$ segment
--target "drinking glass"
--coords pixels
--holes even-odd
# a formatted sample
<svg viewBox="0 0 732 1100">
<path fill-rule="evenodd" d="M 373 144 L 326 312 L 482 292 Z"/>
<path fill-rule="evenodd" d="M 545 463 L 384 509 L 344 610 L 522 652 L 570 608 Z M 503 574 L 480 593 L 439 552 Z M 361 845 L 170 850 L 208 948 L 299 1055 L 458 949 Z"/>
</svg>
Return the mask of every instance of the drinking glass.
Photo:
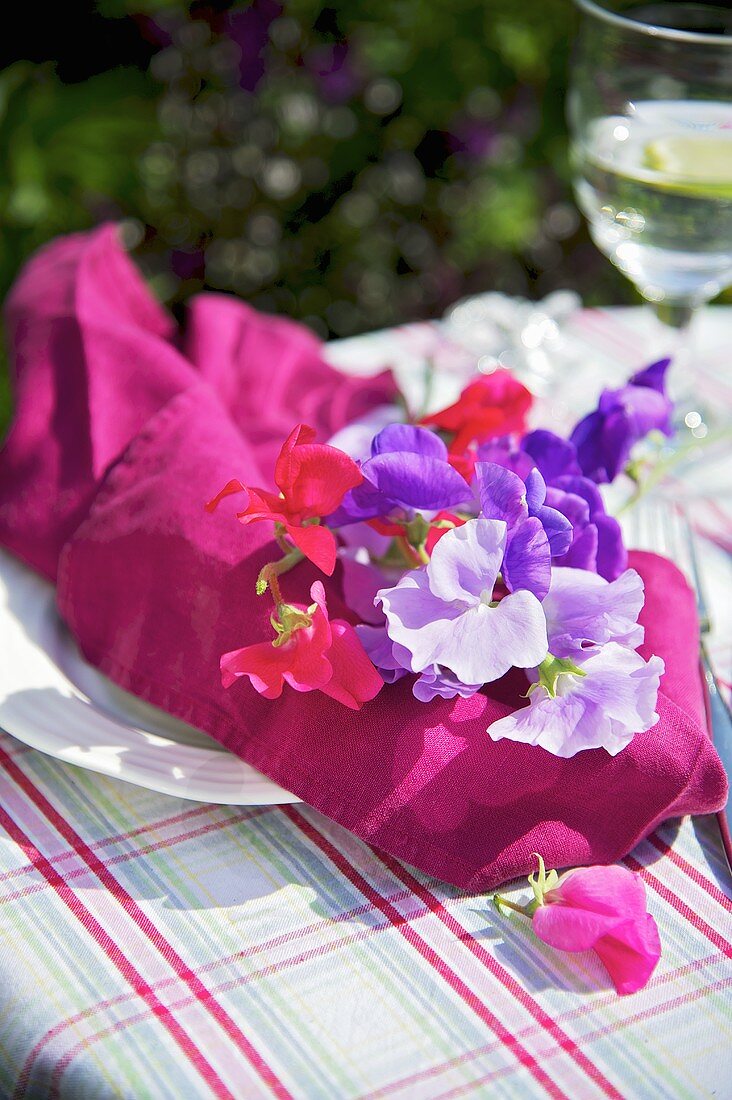
<svg viewBox="0 0 732 1100">
<path fill-rule="evenodd" d="M 582 16 L 572 67 L 567 109 L 571 135 L 571 155 L 577 201 L 586 218 L 594 243 L 633 283 L 655 310 L 665 330 L 684 334 L 695 311 L 732 283 L 732 9 L 712 3 L 678 3 L 624 4 L 617 0 L 574 0 Z M 675 339 L 661 349 L 683 359 L 683 340 Z"/>
</svg>

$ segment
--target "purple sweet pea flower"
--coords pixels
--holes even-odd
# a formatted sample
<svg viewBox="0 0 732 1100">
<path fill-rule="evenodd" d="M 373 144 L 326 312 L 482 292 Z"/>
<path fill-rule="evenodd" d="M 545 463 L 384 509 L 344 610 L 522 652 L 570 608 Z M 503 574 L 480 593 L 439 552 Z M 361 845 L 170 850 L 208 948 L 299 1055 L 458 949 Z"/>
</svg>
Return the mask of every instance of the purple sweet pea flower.
<svg viewBox="0 0 732 1100">
<path fill-rule="evenodd" d="M 361 470 L 365 481 L 347 493 L 339 509 L 328 518 L 330 526 L 340 526 L 364 519 L 384 517 L 400 520 L 410 520 L 416 511 L 435 512 L 472 501 L 472 493 L 464 478 L 449 464 L 447 449 L 441 438 L 428 429 L 405 424 L 391 424 L 376 435 L 371 444 L 371 457 L 362 463 Z"/>
<path fill-rule="evenodd" d="M 597 574 L 579 569 L 554 567 L 552 571 L 551 587 L 542 605 L 547 621 L 549 648 L 554 657 L 575 659 L 582 656 L 588 645 L 595 647 L 610 642 L 635 650 L 643 643 L 644 629 L 637 621 L 644 602 L 644 587 L 642 579 L 634 569 L 628 569 L 616 580 L 609 582 Z"/>
<path fill-rule="evenodd" d="M 359 624 L 355 627 L 356 633 L 368 656 L 387 684 L 395 683 L 410 671 L 408 652 L 403 651 L 403 659 L 401 659 L 400 647 L 394 643 L 387 633 L 386 624 L 383 613 L 378 611 L 383 621 L 382 625 L 373 625 Z"/>
<path fill-rule="evenodd" d="M 664 390 L 664 376 L 670 360 L 663 359 L 636 373 L 625 386 L 615 390 L 603 390 L 597 409 L 581 420 L 575 427 L 570 438 L 577 450 L 577 456 L 583 474 L 598 483 L 612 482 L 627 464 L 633 446 L 654 430 L 671 435 L 672 404 Z"/>
<path fill-rule="evenodd" d="M 537 665 L 548 652 L 545 619 L 539 600 L 528 590 L 515 591 L 497 603 L 493 600 L 493 589 L 504 559 L 507 537 L 505 522 L 478 518 L 447 532 L 435 546 L 430 563 L 425 569 L 409 572 L 394 587 L 379 591 L 378 596 L 387 619 L 389 637 L 410 654 L 410 671 L 421 672 L 435 665 L 449 669 L 463 685 L 483 684 L 498 679 L 514 665 L 525 668 Z"/>
<path fill-rule="evenodd" d="M 378 626 L 360 624 L 356 626 L 356 632 L 367 654 L 387 684 L 393 684 L 411 671 L 409 652 L 389 638 L 386 627 L 386 621 L 381 609 L 376 610 L 384 622 Z M 449 699 L 459 696 L 465 698 L 472 696 L 481 688 L 482 684 L 470 685 L 464 684 L 450 671 L 437 665 L 433 665 L 423 670 L 412 686 L 413 694 L 421 702 L 429 702 L 438 697 Z"/>
<path fill-rule="evenodd" d="M 537 429 L 524 436 L 520 444 L 522 452 L 529 456 L 547 484 L 552 484 L 558 477 L 580 475 L 582 471 L 579 465 L 575 445 L 546 429 Z"/>
<path fill-rule="evenodd" d="M 595 483 L 586 477 L 559 476 L 547 491 L 547 503 L 560 512 L 570 521 L 573 532 L 571 544 L 567 552 L 555 559 L 554 564 L 596 572 L 608 580 L 616 579 L 627 566 L 627 552 L 623 542 L 621 529 L 617 519 L 606 514 L 603 499 Z"/>
<path fill-rule="evenodd" d="M 564 515 L 546 504 L 547 488 L 543 478 L 536 468 L 532 469 L 524 480 L 510 470 L 495 463 L 477 462 L 475 473 L 482 514 L 485 518 L 505 521 L 508 529 L 507 547 L 502 570 L 505 582 L 510 592 L 522 588 L 530 590 L 541 600 L 549 589 L 552 556 L 566 553 L 572 540 L 572 525 Z"/>
<path fill-rule="evenodd" d="M 603 748 L 613 757 L 628 745 L 635 734 L 647 731 L 659 720 L 655 707 L 664 662 L 654 655 L 648 662 L 631 650 L 611 642 L 577 659 L 574 670 L 560 673 L 556 679 L 553 692 L 538 682 L 531 690 L 529 705 L 493 723 L 487 730 L 493 740 L 507 739 L 540 746 L 557 757 L 569 758 L 586 749 Z"/>
<path fill-rule="evenodd" d="M 556 477 L 582 474 L 574 445 L 549 430 L 537 429 L 526 434 L 517 446 L 509 435 L 481 444 L 477 450 L 477 461 L 493 462 L 510 470 L 525 480 L 534 468 L 538 469 L 547 485 L 551 484 Z"/>
<path fill-rule="evenodd" d="M 467 698 L 475 694 L 482 685 L 475 685 L 463 684 L 454 674 L 438 665 L 434 665 L 423 671 L 413 685 L 413 695 L 421 702 L 429 702 L 438 697 L 449 699 L 457 697 Z"/>
</svg>

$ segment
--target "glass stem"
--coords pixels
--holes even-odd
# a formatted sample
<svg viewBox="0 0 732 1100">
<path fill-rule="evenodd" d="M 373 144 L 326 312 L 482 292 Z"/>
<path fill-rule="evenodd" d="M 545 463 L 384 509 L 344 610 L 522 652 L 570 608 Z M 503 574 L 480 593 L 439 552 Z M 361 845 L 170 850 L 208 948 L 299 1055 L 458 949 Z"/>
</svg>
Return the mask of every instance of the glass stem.
<svg viewBox="0 0 732 1100">
<path fill-rule="evenodd" d="M 665 328 L 674 330 L 683 338 L 688 331 L 697 307 L 691 304 L 678 302 L 674 303 L 669 302 L 665 303 L 656 303 L 655 308 L 656 315 Z"/>
</svg>

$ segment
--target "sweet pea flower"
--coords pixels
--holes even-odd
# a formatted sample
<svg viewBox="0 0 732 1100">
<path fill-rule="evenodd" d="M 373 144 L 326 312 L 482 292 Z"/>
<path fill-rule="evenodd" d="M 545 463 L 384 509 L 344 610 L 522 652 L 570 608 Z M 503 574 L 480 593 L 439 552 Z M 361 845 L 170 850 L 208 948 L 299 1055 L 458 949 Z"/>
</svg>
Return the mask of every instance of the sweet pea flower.
<svg viewBox="0 0 732 1100">
<path fill-rule="evenodd" d="M 567 440 L 546 429 L 537 429 L 525 434 L 517 443 L 514 437 L 504 436 L 480 445 L 477 449 L 476 457 L 477 461 L 494 462 L 512 471 L 524 480 L 534 467 L 538 469 L 547 484 L 551 484 L 555 477 L 566 475 L 581 475 L 581 470 L 577 461 L 576 448 Z"/>
<path fill-rule="evenodd" d="M 356 625 L 356 632 L 369 657 L 380 673 L 385 683 L 393 684 L 410 672 L 411 657 L 409 651 L 395 642 L 388 636 L 385 619 L 383 625 L 378 626 L 363 624 Z M 435 664 L 428 667 L 419 674 L 412 687 L 413 695 L 421 702 L 429 702 L 438 697 L 449 699 L 459 696 L 465 698 L 472 696 L 481 688 L 483 684 L 464 684 L 448 669 Z"/>
<path fill-rule="evenodd" d="M 423 418 L 421 423 L 454 434 L 449 448 L 452 454 L 461 455 L 473 443 L 523 430 L 526 415 L 533 401 L 531 393 L 506 370 L 498 369 L 488 375 L 483 375 L 466 386 L 457 402 L 447 408 Z"/>
<path fill-rule="evenodd" d="M 534 893 L 534 901 L 526 905 L 519 905 L 497 895 L 493 898 L 499 913 L 504 906 L 531 917 L 534 934 L 550 947 L 567 952 L 594 951 L 606 969 L 618 994 L 625 995 L 639 991 L 647 984 L 661 956 L 660 938 L 655 920 L 647 911 L 645 888 L 639 875 L 622 866 L 592 866 L 573 869 L 558 877 L 556 870 L 546 873 L 543 859 L 539 856 L 539 876 L 529 875 L 529 882 Z"/>
<path fill-rule="evenodd" d="M 664 662 L 654 655 L 646 662 L 638 653 L 611 642 L 573 659 L 562 659 L 550 654 L 538 669 L 538 676 L 529 691 L 529 705 L 491 724 L 487 731 L 493 740 L 507 739 L 539 746 L 559 758 L 569 758 L 588 749 L 602 748 L 614 757 L 627 746 L 635 735 L 651 728 L 659 720 L 655 708 Z"/>
<path fill-rule="evenodd" d="M 544 505 L 563 515 L 571 526 L 571 538 L 563 551 L 554 541 L 551 554 L 555 563 L 594 571 L 610 580 L 618 576 L 628 563 L 619 522 L 606 514 L 603 499 L 595 483 L 581 474 L 574 445 L 548 430 L 538 429 L 527 434 L 517 445 L 508 437 L 480 446 L 474 456 L 473 470 L 485 462 L 498 464 L 527 482 L 535 468 L 546 485 Z"/>
<path fill-rule="evenodd" d="M 328 519 L 331 526 L 341 526 L 362 520 L 381 517 L 399 524 L 410 521 L 418 511 L 432 512 L 470 502 L 473 494 L 464 479 L 449 463 L 446 445 L 438 436 L 425 428 L 402 424 L 394 424 L 386 427 L 375 436 L 371 445 L 371 457 L 361 464 L 362 482 L 346 494 L 339 509 Z"/>
<path fill-rule="evenodd" d="M 386 616 L 389 637 L 407 652 L 410 671 L 421 672 L 436 665 L 451 671 L 463 685 L 484 684 L 500 678 L 514 665 L 524 668 L 536 666 L 547 653 L 546 625 L 541 603 L 531 591 L 518 590 L 495 602 L 493 591 L 506 551 L 507 527 L 505 522 L 478 518 L 447 532 L 436 545 L 427 568 L 409 572 L 393 587 L 381 590 L 377 595 Z"/>
<path fill-rule="evenodd" d="M 567 552 L 572 540 L 572 524 L 561 512 L 547 504 L 547 486 L 539 470 L 534 466 L 523 479 L 510 470 L 496 463 L 478 462 L 475 468 L 475 473 L 482 513 L 486 518 L 501 519 L 506 522 L 510 533 L 530 518 L 538 519 L 546 535 L 551 558 L 560 556 Z"/>
<path fill-rule="evenodd" d="M 433 665 L 422 672 L 413 685 L 413 695 L 421 702 L 430 702 L 437 697 L 448 699 L 458 697 L 467 698 L 475 694 L 483 686 L 479 684 L 464 684 L 449 670 L 438 665 Z"/>
<path fill-rule="evenodd" d="M 615 581 L 609 582 L 597 574 L 578 569 L 555 566 L 552 571 L 550 590 L 542 603 L 547 622 L 549 649 L 553 655 L 560 658 L 581 657 L 588 647 L 613 642 L 630 649 L 636 649 L 643 643 L 644 629 L 637 621 L 644 602 L 644 586 L 642 578 L 634 569 L 628 569 Z"/>
<path fill-rule="evenodd" d="M 355 629 L 357 636 L 369 658 L 378 671 L 383 681 L 388 684 L 393 684 L 410 672 L 409 653 L 403 650 L 391 640 L 387 632 L 386 622 L 383 612 L 378 611 L 382 621 L 378 624 L 365 623 L 356 625 Z"/>
<path fill-rule="evenodd" d="M 610 581 L 617 578 L 627 565 L 627 551 L 625 547 L 619 522 L 614 517 L 607 515 L 601 494 L 596 484 L 586 477 L 564 475 L 557 478 L 547 490 L 547 502 L 567 517 L 572 525 L 572 540 L 567 553 L 555 559 L 555 564 L 593 571 Z"/>
<path fill-rule="evenodd" d="M 283 445 L 276 463 L 274 479 L 280 495 L 262 489 L 245 486 L 236 479 L 230 481 L 205 507 L 212 512 L 223 498 L 235 493 L 246 492 L 248 497 L 247 507 L 236 515 L 242 524 L 265 520 L 274 521 L 299 551 L 327 575 L 333 574 L 336 560 L 336 541 L 332 532 L 319 524 L 319 520 L 336 509 L 347 491 L 360 484 L 363 479 L 358 467 L 350 457 L 334 447 L 315 443 L 315 430 L 300 424 L 291 433 Z"/>
<path fill-rule="evenodd" d="M 578 460 L 584 475 L 599 483 L 612 482 L 627 464 L 633 446 L 655 430 L 668 436 L 672 434 L 671 416 L 673 406 L 665 391 L 665 376 L 670 360 L 664 359 L 654 363 L 632 376 L 627 384 L 615 390 L 604 390 L 600 397 L 598 408 L 578 422 L 571 435 L 571 441 L 576 447 Z"/>
<path fill-rule="evenodd" d="M 315 581 L 309 590 L 314 603 L 307 608 L 297 604 L 280 604 L 272 621 L 276 634 L 274 641 L 258 643 L 224 654 L 220 662 L 222 684 L 226 689 L 241 677 L 248 677 L 256 691 L 268 699 L 279 698 L 285 682 L 300 692 L 319 690 L 352 709 L 358 709 L 377 695 L 384 683 L 367 656 L 352 626 L 343 620 L 329 620 L 324 589 L 321 582 Z"/>
</svg>

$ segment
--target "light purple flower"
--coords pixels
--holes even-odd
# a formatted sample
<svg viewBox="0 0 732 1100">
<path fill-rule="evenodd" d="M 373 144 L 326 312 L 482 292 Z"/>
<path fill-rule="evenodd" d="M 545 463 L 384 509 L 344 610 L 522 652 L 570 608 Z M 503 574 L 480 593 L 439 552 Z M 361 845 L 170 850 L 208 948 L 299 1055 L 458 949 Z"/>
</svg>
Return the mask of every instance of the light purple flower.
<svg viewBox="0 0 732 1100">
<path fill-rule="evenodd" d="M 503 565 L 503 578 L 509 590 L 529 589 L 541 600 L 549 589 L 552 556 L 566 553 L 572 540 L 572 526 L 569 520 L 557 510 L 546 505 L 547 488 L 541 473 L 534 467 L 523 480 L 516 473 L 496 463 L 478 462 L 474 469 L 482 513 L 485 518 L 505 521 L 508 527 L 506 556 Z"/>
<path fill-rule="evenodd" d="M 440 437 L 428 429 L 410 425 L 392 424 L 381 430 L 374 438 L 371 445 L 371 457 L 360 465 L 364 481 L 346 494 L 339 509 L 328 518 L 329 526 L 340 526 L 360 520 L 378 517 L 411 519 L 415 511 L 435 511 L 452 508 L 472 500 L 472 491 L 462 476 L 449 464 L 447 448 Z"/>
<path fill-rule="evenodd" d="M 507 529 L 504 522 L 479 518 L 447 532 L 435 546 L 430 563 L 425 569 L 408 573 L 394 586 L 377 593 L 387 619 L 389 636 L 409 653 L 411 671 L 420 672 L 436 664 L 448 668 L 464 685 L 483 684 L 497 680 L 513 666 L 527 668 L 536 666 L 548 652 L 545 619 L 539 600 L 528 590 L 517 591 L 494 603 L 493 589 L 502 564 L 506 547 Z"/>
<path fill-rule="evenodd" d="M 368 656 L 387 684 L 393 684 L 409 672 L 409 652 L 403 651 L 403 659 L 400 659 L 400 647 L 394 643 L 387 633 L 385 620 L 381 625 L 359 624 L 355 627 L 356 633 Z M 379 611 L 382 618 L 383 614 Z"/>
<path fill-rule="evenodd" d="M 612 642 L 634 650 L 643 643 L 644 629 L 637 621 L 644 602 L 644 587 L 642 579 L 634 569 L 628 569 L 612 583 L 596 574 L 579 569 L 554 566 L 550 589 L 543 603 L 543 608 L 547 621 L 549 649 L 556 658 L 580 657 L 588 645 L 596 646 Z"/>
<path fill-rule="evenodd" d="M 540 746 L 557 757 L 569 758 L 586 749 L 603 748 L 613 757 L 629 744 L 635 734 L 647 731 L 659 720 L 655 709 L 660 680 L 664 670 L 664 662 L 655 655 L 647 662 L 635 652 L 611 642 L 576 660 L 577 672 L 562 672 L 555 680 L 555 695 L 539 683 L 531 690 L 529 705 L 493 723 L 487 730 L 493 740 L 507 739 Z"/>
<path fill-rule="evenodd" d="M 467 698 L 475 694 L 480 688 L 482 684 L 463 684 L 454 674 L 438 665 L 434 665 L 423 671 L 413 685 L 413 694 L 420 702 L 430 702 L 436 697 L 447 699 L 458 697 Z"/>
</svg>

